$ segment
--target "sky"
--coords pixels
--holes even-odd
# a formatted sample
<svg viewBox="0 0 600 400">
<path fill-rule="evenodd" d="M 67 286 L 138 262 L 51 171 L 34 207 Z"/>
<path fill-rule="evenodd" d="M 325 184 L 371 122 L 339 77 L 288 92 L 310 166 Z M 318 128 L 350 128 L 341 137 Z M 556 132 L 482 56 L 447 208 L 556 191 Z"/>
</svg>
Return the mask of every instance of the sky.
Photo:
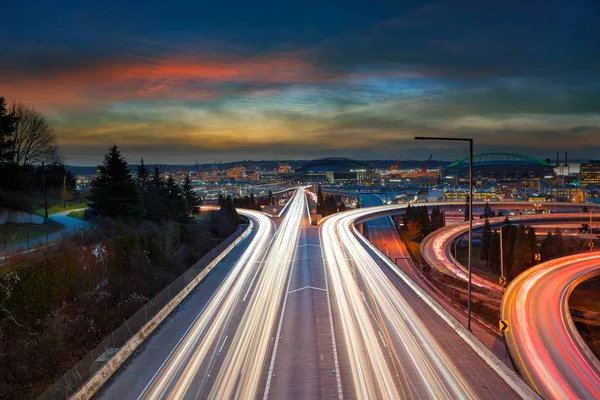
<svg viewBox="0 0 600 400">
<path fill-rule="evenodd" d="M 49 118 L 58 137 L 60 148 L 67 164 L 98 165 L 110 145 L 117 144 L 131 163 L 142 157 L 149 163 L 198 163 L 254 159 L 309 159 L 335 155 L 360 159 L 417 159 L 431 156 L 440 160 L 453 160 L 467 155 L 464 144 L 413 141 L 413 136 L 473 137 L 476 152 L 507 151 L 554 159 L 557 151 L 569 151 L 569 158 L 600 158 L 600 3 L 596 1 L 389 1 L 244 1 L 190 2 L 149 0 L 145 2 L 101 1 L 23 0 L 0 5 L 6 17 L 0 26 L 0 96 L 33 106 Z"/>
</svg>

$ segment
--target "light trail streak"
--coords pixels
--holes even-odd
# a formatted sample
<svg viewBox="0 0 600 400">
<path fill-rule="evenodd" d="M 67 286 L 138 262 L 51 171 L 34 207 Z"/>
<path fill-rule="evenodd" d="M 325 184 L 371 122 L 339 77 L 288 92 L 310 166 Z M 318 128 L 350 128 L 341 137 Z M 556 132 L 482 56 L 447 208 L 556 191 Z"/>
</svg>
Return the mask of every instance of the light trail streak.
<svg viewBox="0 0 600 400">
<path fill-rule="evenodd" d="M 568 297 L 578 284 L 593 276 L 600 275 L 600 253 L 588 253 L 564 257 L 546 262 L 529 269 L 517 277 L 506 290 L 502 305 L 502 318 L 509 321 L 509 331 L 504 334 L 514 360 L 522 374 L 546 399 L 600 399 L 600 363 L 578 333 L 569 312 Z"/>
<path fill-rule="evenodd" d="M 355 392 L 358 398 L 403 398 L 421 395 L 413 392 L 416 383 L 412 382 L 412 387 L 403 385 L 395 369 L 407 364 L 407 360 L 400 360 L 393 345 L 386 348 L 380 341 L 379 327 L 387 344 L 401 343 L 417 375 L 418 382 L 430 398 L 475 398 L 463 375 L 456 370 L 446 355 L 412 309 L 356 237 L 355 220 L 373 213 L 373 209 L 360 209 L 334 215 L 326 220 L 321 231 L 324 255 L 330 279 L 329 287 L 339 309 L 339 316 L 350 361 Z M 368 290 L 370 300 L 381 318 L 372 318 L 360 289 L 361 283 Z"/>
<path fill-rule="evenodd" d="M 453 276 L 463 280 L 468 280 L 468 272 L 467 268 L 458 262 L 454 257 L 452 253 L 452 243 L 460 237 L 468 232 L 468 222 L 466 223 L 460 223 L 451 225 L 438 230 L 428 236 L 422 241 L 421 250 L 423 257 L 430 266 L 447 275 Z M 587 214 L 579 213 L 571 214 L 554 214 L 514 216 L 510 218 L 511 223 L 531 223 L 535 222 L 542 223 L 550 221 L 579 220 L 585 221 L 588 217 Z M 502 287 L 473 273 L 472 279 L 472 283 L 477 286 L 500 292 Z M 473 221 L 473 229 L 482 228 L 485 224 L 485 220 Z M 489 219 L 492 225 L 501 223 L 504 219 L 504 217 Z"/>
<path fill-rule="evenodd" d="M 277 317 L 279 313 L 281 300 L 292 264 L 300 232 L 301 224 L 306 206 L 306 198 L 303 190 L 299 189 L 294 195 L 288 204 L 288 211 L 280 227 L 274 242 L 265 261 L 261 275 L 241 321 L 216 379 L 209 397 L 215 399 L 242 398 L 257 398 L 260 382 L 264 372 L 262 367 L 266 359 Z"/>
<path fill-rule="evenodd" d="M 209 354 L 209 350 L 216 347 L 221 341 L 222 329 L 226 323 L 243 291 L 244 285 L 253 269 L 249 267 L 257 262 L 263 254 L 275 229 L 274 225 L 269 217 L 262 213 L 248 210 L 237 210 L 240 214 L 248 216 L 257 230 L 254 240 L 249 245 L 206 307 L 198 316 L 186 334 L 139 397 L 146 399 L 176 398 L 184 393 L 202 363 Z"/>
</svg>

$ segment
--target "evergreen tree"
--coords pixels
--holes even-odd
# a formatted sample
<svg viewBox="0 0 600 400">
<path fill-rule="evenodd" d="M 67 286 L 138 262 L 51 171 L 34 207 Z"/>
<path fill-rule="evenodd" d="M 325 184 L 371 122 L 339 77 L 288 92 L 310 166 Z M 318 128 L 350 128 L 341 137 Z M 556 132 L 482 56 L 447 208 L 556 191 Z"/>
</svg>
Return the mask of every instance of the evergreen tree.
<svg viewBox="0 0 600 400">
<path fill-rule="evenodd" d="M 489 258 L 488 260 L 489 254 L 491 233 L 491 229 L 489 219 L 485 218 L 485 224 L 483 229 L 482 240 L 480 250 L 480 259 L 485 260 L 489 266 Z"/>
<path fill-rule="evenodd" d="M 403 219 L 403 223 L 406 227 L 411 220 L 412 214 L 412 208 L 410 204 L 409 204 L 405 210 L 405 213 Z"/>
<path fill-rule="evenodd" d="M 189 174 L 186 174 L 182 187 L 182 193 L 186 203 L 187 213 L 189 214 L 193 214 L 196 208 L 201 205 L 202 201 L 193 189 L 193 186 L 190 179 Z"/>
<path fill-rule="evenodd" d="M 144 193 L 144 217 L 148 220 L 160 223 L 168 219 L 170 215 L 169 204 L 167 204 L 169 197 L 169 193 L 161 176 L 159 165 L 155 165 L 152 175 L 147 185 L 146 190 Z"/>
<path fill-rule="evenodd" d="M 495 216 L 495 214 L 490 205 L 488 202 L 486 202 L 484 207 L 483 218 L 491 218 Z"/>
<path fill-rule="evenodd" d="M 323 216 L 334 214 L 338 211 L 337 201 L 336 201 L 334 196 L 332 195 L 328 195 L 325 199 L 325 203 L 323 208 L 323 212 L 324 212 Z"/>
<path fill-rule="evenodd" d="M 0 165 L 12 162 L 14 155 L 14 133 L 16 120 L 12 113 L 8 113 L 4 97 L 0 97 Z"/>
<path fill-rule="evenodd" d="M 92 186 L 90 207 L 103 215 L 110 217 L 138 217 L 141 213 L 140 203 L 134 180 L 127 166 L 127 163 L 121 155 L 116 145 L 114 145 L 105 156 L 103 165 L 99 166 L 99 175 L 92 181 Z"/>
<path fill-rule="evenodd" d="M 275 204 L 275 200 L 273 194 L 271 190 L 269 190 L 268 195 L 268 205 L 270 206 L 274 206 Z"/>
<path fill-rule="evenodd" d="M 553 243 L 555 248 L 555 252 L 557 257 L 561 257 L 568 254 L 568 248 L 566 243 L 559 228 L 556 228 L 555 232 L 554 233 L 554 239 Z"/>
<path fill-rule="evenodd" d="M 180 187 L 175 181 L 172 176 L 169 176 L 166 183 L 166 188 L 165 192 L 166 196 L 165 201 L 168 212 L 168 219 L 180 222 L 185 222 L 188 217 L 188 212 L 186 202 Z"/>
<path fill-rule="evenodd" d="M 503 248 L 505 270 L 509 272 L 512 267 L 514 256 L 514 252 L 516 240 L 518 229 L 518 227 L 514 225 L 507 225 L 502 227 L 503 231 Z"/>
<path fill-rule="evenodd" d="M 321 186 L 319 184 L 317 191 L 317 203 L 316 205 L 317 213 L 323 215 L 321 216 L 326 216 L 325 203 L 325 199 L 322 190 Z"/>
<path fill-rule="evenodd" d="M 537 237 L 536 232 L 534 227 L 529 227 L 527 234 L 528 244 L 531 251 L 532 255 L 538 253 Z"/>
<path fill-rule="evenodd" d="M 164 186 L 164 182 L 160 174 L 160 169 L 159 165 L 155 165 L 153 173 L 151 180 L 151 185 L 155 186 L 156 187 L 162 187 Z"/>
<path fill-rule="evenodd" d="M 233 199 L 229 196 L 222 200 L 222 204 L 219 210 L 211 215 L 211 226 L 213 231 L 220 237 L 225 237 L 234 232 L 239 222 L 239 216 L 235 208 Z"/>
<path fill-rule="evenodd" d="M 444 215 L 439 206 L 437 206 L 432 210 L 431 219 L 431 227 L 432 231 L 434 231 L 441 228 L 445 226 Z"/>
<path fill-rule="evenodd" d="M 497 231 L 493 231 L 490 236 L 489 243 L 489 248 L 487 262 L 488 260 L 488 266 L 494 271 L 500 273 L 500 236 Z"/>
<path fill-rule="evenodd" d="M 554 237 L 552 232 L 548 232 L 546 236 L 542 242 L 540 248 L 540 253 L 542 261 L 547 261 L 555 257 L 556 257 L 556 250 L 554 244 Z"/>
<path fill-rule="evenodd" d="M 521 273 L 532 266 L 533 254 L 530 247 L 525 227 L 521 224 L 517 231 L 517 233 L 513 253 L 513 259 L 510 270 L 511 279 L 516 278 Z"/>
<path fill-rule="evenodd" d="M 341 212 L 346 210 L 347 209 L 345 203 L 343 202 L 341 202 L 338 207 L 338 210 Z"/>
<path fill-rule="evenodd" d="M 136 178 L 139 187 L 142 194 L 146 191 L 150 177 L 150 172 L 148 168 L 146 166 L 142 157 L 140 163 L 138 167 Z"/>
<path fill-rule="evenodd" d="M 430 233 L 431 229 L 431 222 L 429 216 L 428 211 L 426 206 L 421 206 L 419 212 L 419 219 L 422 226 L 422 228 L 424 235 L 426 235 Z"/>
</svg>

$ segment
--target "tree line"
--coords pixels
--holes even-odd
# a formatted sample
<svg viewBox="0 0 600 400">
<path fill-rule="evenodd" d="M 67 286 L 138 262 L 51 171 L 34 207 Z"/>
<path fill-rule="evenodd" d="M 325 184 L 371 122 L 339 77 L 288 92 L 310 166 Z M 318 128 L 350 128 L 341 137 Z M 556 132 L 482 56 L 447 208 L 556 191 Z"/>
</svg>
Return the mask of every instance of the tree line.
<svg viewBox="0 0 600 400">
<path fill-rule="evenodd" d="M 486 262 L 486 266 L 499 273 L 501 264 L 500 251 L 500 232 L 502 236 L 502 253 L 506 277 L 513 279 L 521 273 L 536 264 L 535 255 L 540 254 L 540 262 L 544 262 L 554 258 L 561 257 L 585 249 L 585 242 L 581 240 L 566 240 L 558 228 L 553 232 L 548 232 L 539 245 L 535 228 L 522 225 L 511 224 L 507 216 L 502 224 L 501 231 L 491 229 L 488 218 L 485 222 L 480 250 L 480 259 Z"/>
<path fill-rule="evenodd" d="M 241 197 L 229 197 L 231 200 L 235 208 L 244 208 L 253 210 L 262 211 L 262 208 L 259 201 L 256 200 L 254 194 L 250 193 L 252 194 Z M 218 205 L 221 206 L 223 205 L 226 198 L 221 194 L 219 194 L 218 199 Z"/>
<path fill-rule="evenodd" d="M 333 195 L 324 195 L 320 184 L 317 189 L 317 202 L 316 206 L 317 214 L 319 214 L 323 217 L 342 211 L 345 211 L 347 208 L 344 202 L 337 203 L 337 201 Z"/>
<path fill-rule="evenodd" d="M 414 240 L 420 240 L 430 233 L 445 226 L 445 213 L 437 206 L 433 207 L 430 215 L 426 206 L 412 206 L 409 204 L 403 215 L 403 224 L 407 227 L 410 238 Z"/>
<path fill-rule="evenodd" d="M 165 181 L 161 174 L 160 168 L 157 164 L 151 172 L 142 158 L 135 177 L 130 171 L 126 160 L 122 157 L 117 145 L 113 145 L 105 156 L 103 164 L 98 167 L 98 175 L 92 180 L 92 185 L 89 206 L 93 211 L 107 217 L 116 218 L 140 218 L 159 223 L 167 221 L 186 222 L 195 209 L 202 203 L 194 190 L 188 174 L 183 182 L 180 186 L 170 175 Z"/>
<path fill-rule="evenodd" d="M 0 97 L 0 205 L 6 208 L 32 212 L 34 207 L 26 194 L 41 191 L 44 185 L 52 196 L 72 198 L 75 190 L 75 178 L 65 167 L 59 153 L 56 136 L 52 127 L 45 117 L 33 108 L 21 103 L 14 103 L 8 106 L 4 97 Z"/>
</svg>

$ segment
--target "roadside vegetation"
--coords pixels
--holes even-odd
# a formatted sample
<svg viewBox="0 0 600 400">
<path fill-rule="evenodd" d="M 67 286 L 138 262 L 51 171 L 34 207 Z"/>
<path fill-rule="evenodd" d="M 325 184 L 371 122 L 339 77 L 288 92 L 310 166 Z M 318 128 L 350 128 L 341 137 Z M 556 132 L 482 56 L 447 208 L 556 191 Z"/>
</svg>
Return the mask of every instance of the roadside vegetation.
<svg viewBox="0 0 600 400">
<path fill-rule="evenodd" d="M 14 224 L 12 223 L 0 225 L 0 246 L 2 246 L 2 251 L 4 251 L 3 245 L 10 246 L 19 243 L 26 242 L 28 239 L 31 240 L 51 234 L 59 231 L 65 226 L 55 221 L 49 221 L 44 224 Z"/>
<path fill-rule="evenodd" d="M 180 185 L 170 177 L 164 179 L 158 166 L 149 172 L 142 161 L 136 175 L 131 174 L 117 147 L 113 146 L 107 154 L 92 185 L 89 209 L 75 214 L 84 218 L 88 215 L 103 215 L 99 228 L 65 240 L 57 245 L 25 255 L 14 256 L 0 270 L 0 398 L 35 398 L 42 393 L 119 325 L 237 228 L 240 221 L 231 198 L 224 199 L 220 209 L 203 218 L 193 218 L 200 201 L 193 190 L 189 177 Z"/>
<path fill-rule="evenodd" d="M 80 209 L 69 212 L 66 216 L 68 217 L 84 221 L 90 219 L 92 216 L 89 215 L 89 212 L 86 216 L 86 210 L 84 209 Z"/>
<path fill-rule="evenodd" d="M 340 212 L 346 210 L 346 205 L 342 202 L 338 204 L 337 201 L 333 195 L 324 196 L 321 186 L 319 184 L 317 191 L 317 202 L 316 206 L 317 214 L 319 214 L 323 217 Z"/>
</svg>

